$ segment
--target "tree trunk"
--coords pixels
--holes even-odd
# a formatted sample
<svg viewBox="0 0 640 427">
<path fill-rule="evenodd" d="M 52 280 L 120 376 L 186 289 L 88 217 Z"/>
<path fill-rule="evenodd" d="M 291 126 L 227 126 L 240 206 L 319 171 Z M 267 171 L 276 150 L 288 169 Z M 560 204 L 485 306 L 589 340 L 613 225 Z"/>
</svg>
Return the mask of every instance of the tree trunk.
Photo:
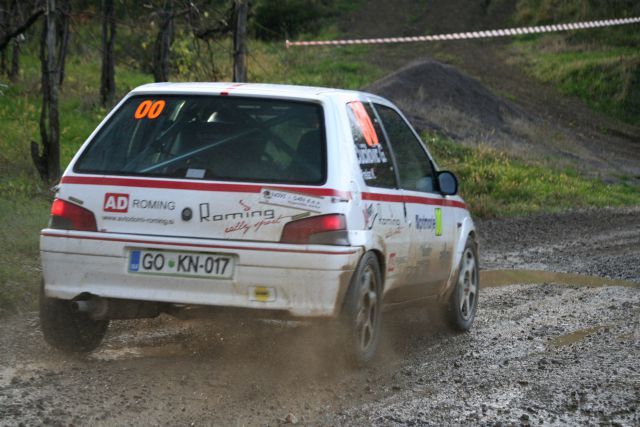
<svg viewBox="0 0 640 427">
<path fill-rule="evenodd" d="M 59 85 L 61 86 L 64 80 L 66 59 L 70 31 L 69 30 L 70 23 L 69 16 L 70 8 L 68 0 L 61 0 L 58 9 L 58 14 L 60 23 L 59 30 L 59 45 L 58 52 L 57 69 L 59 77 Z"/>
<path fill-rule="evenodd" d="M 41 40 L 40 55 L 42 74 L 42 103 L 40 119 L 40 131 L 42 143 L 42 153 L 40 154 L 39 145 L 33 140 L 31 144 L 31 153 L 34 164 L 44 182 L 54 183 L 60 177 L 59 154 L 59 128 L 58 105 L 58 87 L 60 79 L 59 72 L 58 48 L 56 38 L 56 0 L 46 0 L 45 18 Z"/>
<path fill-rule="evenodd" d="M 7 10 L 8 2 L 0 1 L 0 33 L 8 32 L 8 12 Z M 0 48 L 0 77 L 6 73 L 6 51 Z"/>
<path fill-rule="evenodd" d="M 102 43 L 102 67 L 100 93 L 102 106 L 109 106 L 113 104 L 116 90 L 115 81 L 114 51 L 114 47 L 116 27 L 114 0 L 103 0 Z"/>
<path fill-rule="evenodd" d="M 159 12 L 160 22 L 160 28 L 155 43 L 153 67 L 154 78 L 156 82 L 166 82 L 169 78 L 169 56 L 173 35 L 174 18 L 172 5 L 170 1 L 168 10 L 163 10 Z"/>
<path fill-rule="evenodd" d="M 233 64 L 233 82 L 247 82 L 246 51 L 246 27 L 248 8 L 248 0 L 235 0 L 234 11 L 234 41 Z"/>
<path fill-rule="evenodd" d="M 16 81 L 19 75 L 20 65 L 20 53 L 21 49 L 20 45 L 21 41 L 19 37 L 14 39 L 12 53 L 11 63 L 11 67 L 8 74 L 9 78 L 12 82 Z"/>
</svg>

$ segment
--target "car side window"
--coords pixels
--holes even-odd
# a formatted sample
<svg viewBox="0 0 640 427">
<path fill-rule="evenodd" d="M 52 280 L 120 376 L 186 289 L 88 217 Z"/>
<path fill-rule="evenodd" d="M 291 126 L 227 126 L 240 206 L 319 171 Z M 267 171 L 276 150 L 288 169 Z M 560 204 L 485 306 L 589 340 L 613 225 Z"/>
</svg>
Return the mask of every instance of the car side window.
<svg viewBox="0 0 640 427">
<path fill-rule="evenodd" d="M 397 163 L 400 182 L 400 187 L 407 190 L 426 192 L 434 192 L 434 168 L 420 141 L 415 135 L 406 122 L 394 109 L 381 105 L 375 104 L 376 111 L 378 112 L 387 135 Z"/>
<path fill-rule="evenodd" d="M 390 152 L 375 114 L 369 105 L 358 101 L 354 101 L 347 104 L 347 109 L 351 130 L 359 164 L 364 180 L 368 186 L 386 188 L 397 188 L 396 179 Z"/>
</svg>

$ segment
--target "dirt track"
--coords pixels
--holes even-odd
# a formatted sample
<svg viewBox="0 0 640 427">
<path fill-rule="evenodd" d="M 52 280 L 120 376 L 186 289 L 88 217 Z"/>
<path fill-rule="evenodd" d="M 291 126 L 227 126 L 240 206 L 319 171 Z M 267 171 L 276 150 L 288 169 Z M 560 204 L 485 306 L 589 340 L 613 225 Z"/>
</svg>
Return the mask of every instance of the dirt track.
<svg viewBox="0 0 640 427">
<path fill-rule="evenodd" d="M 558 424 L 586 422 L 629 425 L 639 424 L 640 376 L 636 363 L 640 342 L 640 288 L 615 286 L 593 287 L 543 283 L 485 288 L 481 294 L 479 318 L 471 333 L 456 335 L 441 330 L 437 316 L 410 311 L 387 316 L 388 325 L 382 351 L 373 368 L 351 371 L 328 345 L 321 329 L 309 325 L 247 323 L 237 320 L 180 322 L 167 317 L 146 321 L 114 323 L 102 348 L 86 357 L 69 357 L 48 348 L 41 337 L 35 312 L 3 320 L 0 326 L 0 424 L 119 425 L 272 425 L 291 421 L 315 425 L 392 425 L 505 423 Z M 481 224 L 484 264 L 493 267 L 561 267 L 566 271 L 584 271 L 584 266 L 599 265 L 592 248 L 599 247 L 597 258 L 614 267 L 603 275 L 617 275 L 616 260 L 628 266 L 623 277 L 640 278 L 640 244 L 640 216 L 637 210 L 606 211 L 610 220 L 596 233 L 593 225 L 602 223 L 602 211 L 541 216 L 528 220 L 493 221 Z M 591 247 L 580 239 L 590 234 Z"/>
</svg>

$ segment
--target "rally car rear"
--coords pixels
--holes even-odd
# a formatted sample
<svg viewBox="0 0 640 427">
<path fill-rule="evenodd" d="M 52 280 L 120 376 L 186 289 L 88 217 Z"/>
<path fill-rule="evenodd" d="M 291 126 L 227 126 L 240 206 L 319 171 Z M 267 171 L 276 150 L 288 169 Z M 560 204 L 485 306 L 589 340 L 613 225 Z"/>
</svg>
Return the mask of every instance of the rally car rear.
<svg viewBox="0 0 640 427">
<path fill-rule="evenodd" d="M 60 182 L 52 207 L 50 225 L 40 233 L 43 280 L 41 315 L 46 340 L 58 348 L 79 352 L 96 347 L 110 319 L 146 317 L 192 305 L 214 308 L 240 308 L 299 317 L 336 317 L 363 249 L 352 245 L 347 225 L 351 195 L 344 188 L 345 177 L 339 176 L 340 159 L 330 163 L 329 156 L 340 157 L 339 150 L 328 147 L 328 129 L 335 129 L 334 115 L 326 113 L 326 100 L 314 90 L 254 85 L 250 91 L 229 92 L 237 86 L 190 84 L 184 85 L 155 85 L 139 88 L 127 96 L 95 131 L 73 159 Z"/>
</svg>

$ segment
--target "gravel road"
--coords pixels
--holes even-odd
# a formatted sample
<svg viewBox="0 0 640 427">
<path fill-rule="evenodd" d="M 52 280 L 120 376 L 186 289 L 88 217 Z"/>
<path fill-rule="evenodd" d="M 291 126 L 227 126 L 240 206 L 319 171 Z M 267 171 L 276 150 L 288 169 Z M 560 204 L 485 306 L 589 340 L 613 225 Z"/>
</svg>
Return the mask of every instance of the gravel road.
<svg viewBox="0 0 640 427">
<path fill-rule="evenodd" d="M 640 351 L 640 288 L 636 286 L 606 286 L 606 278 L 600 286 L 553 283 L 517 284 L 495 287 L 485 286 L 481 294 L 479 316 L 471 333 L 455 334 L 444 331 L 435 313 L 417 309 L 388 315 L 381 355 L 372 367 L 355 371 L 344 365 L 318 326 L 289 323 L 253 323 L 232 319 L 178 321 L 165 316 L 151 320 L 114 323 L 102 348 L 85 357 L 70 357 L 49 349 L 41 338 L 35 312 L 3 319 L 0 325 L 0 425 L 277 425 L 290 423 L 308 425 L 387 425 L 570 424 L 639 425 L 640 373 L 636 360 Z M 483 268 L 530 268 L 592 274 L 613 278 L 640 280 L 640 209 L 593 210 L 480 223 Z"/>
</svg>

